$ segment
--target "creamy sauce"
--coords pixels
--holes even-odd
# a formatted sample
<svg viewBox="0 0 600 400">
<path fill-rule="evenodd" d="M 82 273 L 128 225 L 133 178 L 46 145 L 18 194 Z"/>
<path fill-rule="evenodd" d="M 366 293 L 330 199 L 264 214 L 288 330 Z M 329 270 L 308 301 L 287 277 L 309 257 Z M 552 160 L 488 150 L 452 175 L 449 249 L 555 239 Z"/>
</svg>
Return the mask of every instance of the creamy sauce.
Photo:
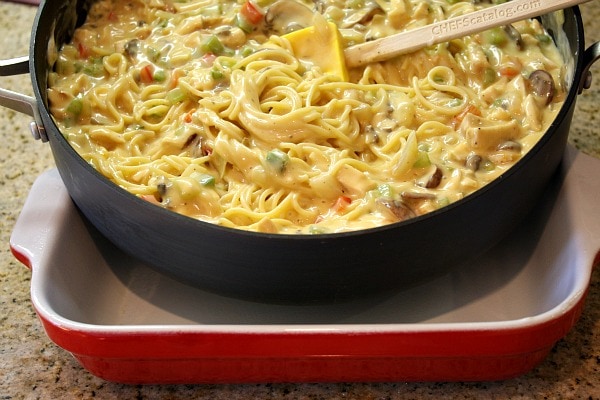
<svg viewBox="0 0 600 400">
<path fill-rule="evenodd" d="M 259 3 L 216 1 L 99 1 L 94 4 L 86 22 L 60 50 L 48 88 L 51 111 L 65 137 L 80 155 L 114 183 L 153 203 L 191 217 L 233 228 L 279 233 L 330 233 L 375 227 L 427 213 L 466 197 L 504 173 L 538 141 L 555 117 L 565 97 L 560 54 L 538 20 L 525 21 L 428 48 L 384 62 L 348 70 L 345 77 L 337 67 L 321 69 L 326 54 L 306 47 L 287 33 L 303 28 L 325 29 L 329 20 L 338 27 L 341 48 L 490 6 L 484 2 L 433 0 L 368 0 Z"/>
</svg>

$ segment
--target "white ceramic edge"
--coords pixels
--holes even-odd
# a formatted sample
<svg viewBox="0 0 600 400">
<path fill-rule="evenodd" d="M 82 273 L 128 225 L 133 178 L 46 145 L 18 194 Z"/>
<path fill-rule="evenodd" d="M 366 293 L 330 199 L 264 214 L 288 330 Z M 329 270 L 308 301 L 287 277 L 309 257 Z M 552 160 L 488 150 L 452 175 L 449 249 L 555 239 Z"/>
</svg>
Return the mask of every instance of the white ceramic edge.
<svg viewBox="0 0 600 400">
<path fill-rule="evenodd" d="M 32 303 L 39 315 L 57 327 L 79 332 L 104 335 L 155 334 L 180 332 L 193 333 L 219 333 L 292 334 L 296 333 L 335 334 L 354 334 L 381 332 L 388 333 L 470 331 L 524 329 L 556 319 L 567 313 L 580 302 L 588 287 L 594 260 L 600 247 L 600 211 L 590 212 L 597 209 L 595 196 L 600 193 L 600 180 L 597 175 L 600 170 L 600 161 L 575 150 L 569 146 L 565 155 L 566 162 L 573 162 L 561 193 L 568 192 L 567 203 L 570 207 L 578 229 L 577 233 L 578 254 L 583 255 L 583 261 L 574 266 L 582 271 L 574 275 L 577 279 L 569 296 L 555 307 L 543 313 L 524 318 L 506 321 L 482 322 L 372 324 L 310 324 L 278 325 L 232 324 L 198 325 L 192 324 L 162 325 L 95 325 L 69 320 L 55 312 L 45 300 L 43 287 L 48 264 L 46 248 L 51 247 L 58 238 L 50 236 L 48 227 L 61 218 L 71 205 L 69 197 L 55 169 L 43 173 L 54 176 L 43 180 L 44 186 L 34 185 L 24 207 L 28 209 L 28 215 L 35 217 L 36 224 L 19 218 L 11 237 L 11 247 L 27 257 L 32 267 L 31 292 Z M 65 205 L 57 208 L 56 212 L 48 213 L 44 211 L 44 206 L 37 207 L 38 202 L 42 202 L 50 196 L 60 196 L 52 200 Z M 573 201 L 577 201 L 577 206 L 573 206 Z"/>
</svg>

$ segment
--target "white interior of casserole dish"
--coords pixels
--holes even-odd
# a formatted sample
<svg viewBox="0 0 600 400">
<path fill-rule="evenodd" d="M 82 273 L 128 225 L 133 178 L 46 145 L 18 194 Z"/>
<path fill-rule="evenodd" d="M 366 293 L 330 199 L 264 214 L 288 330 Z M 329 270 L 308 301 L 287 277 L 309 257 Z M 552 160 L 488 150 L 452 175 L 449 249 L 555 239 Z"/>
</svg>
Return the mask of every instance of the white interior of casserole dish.
<svg viewBox="0 0 600 400">
<path fill-rule="evenodd" d="M 593 262 L 600 247 L 600 214 L 595 196 L 600 192 L 600 161 L 568 148 L 562 168 L 563 174 L 555 179 L 539 208 L 509 237 L 484 256 L 449 273 L 419 286 L 374 298 L 365 298 L 340 304 L 303 306 L 261 304 L 214 295 L 173 280 L 125 256 L 87 226 L 71 202 L 57 172 L 53 169 L 41 176 L 33 187 L 13 232 L 11 243 L 13 250 L 28 259 L 32 269 L 31 294 L 36 310 L 54 324 L 75 330 L 118 332 L 180 330 L 269 331 L 322 330 L 357 331 L 389 330 L 393 331 L 516 328 L 541 323 L 561 315 L 580 300 L 588 285 Z"/>
</svg>

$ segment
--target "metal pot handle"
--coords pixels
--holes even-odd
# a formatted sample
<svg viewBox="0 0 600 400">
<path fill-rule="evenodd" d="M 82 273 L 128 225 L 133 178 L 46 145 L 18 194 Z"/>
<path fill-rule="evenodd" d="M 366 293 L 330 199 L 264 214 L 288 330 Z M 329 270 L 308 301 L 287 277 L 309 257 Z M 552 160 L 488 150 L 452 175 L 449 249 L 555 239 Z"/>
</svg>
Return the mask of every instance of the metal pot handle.
<svg viewBox="0 0 600 400">
<path fill-rule="evenodd" d="M 592 74 L 590 70 L 591 66 L 600 58 L 600 42 L 596 42 L 587 49 L 585 51 L 583 57 L 583 61 L 582 78 L 579 84 L 579 88 L 578 93 L 581 94 L 584 89 L 590 89 L 592 82 Z"/>
<path fill-rule="evenodd" d="M 18 112 L 32 116 L 34 120 L 30 125 L 31 132 L 35 139 L 39 139 L 43 142 L 47 142 L 48 140 L 40 114 L 37 102 L 34 98 L 23 94 L 0 88 L 0 105 L 11 109 Z M 0 76 L 8 76 L 29 73 L 29 58 L 26 56 L 7 60 L 0 60 Z"/>
</svg>

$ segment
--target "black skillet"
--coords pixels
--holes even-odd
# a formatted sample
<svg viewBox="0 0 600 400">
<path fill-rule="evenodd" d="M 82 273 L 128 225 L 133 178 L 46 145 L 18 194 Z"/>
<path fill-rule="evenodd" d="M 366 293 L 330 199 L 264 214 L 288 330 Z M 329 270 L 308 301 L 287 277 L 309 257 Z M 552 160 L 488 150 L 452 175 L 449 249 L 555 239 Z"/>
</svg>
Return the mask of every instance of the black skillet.
<svg viewBox="0 0 600 400">
<path fill-rule="evenodd" d="M 0 89 L 1 104 L 35 116 L 32 130 L 35 135 L 49 142 L 57 168 L 72 199 L 91 224 L 120 249 L 156 269 L 191 285 L 225 295 L 260 301 L 290 303 L 333 302 L 402 288 L 446 272 L 490 248 L 509 233 L 539 201 L 541 193 L 561 161 L 566 144 L 576 98 L 583 88 L 589 86 L 589 68 L 600 55 L 598 43 L 584 51 L 584 36 L 580 13 L 577 7 L 565 10 L 564 35 L 558 27 L 549 25 L 552 18 L 543 18 L 545 26 L 551 30 L 566 59 L 571 74 L 568 96 L 556 119 L 540 142 L 521 160 L 500 178 L 466 198 L 435 212 L 403 222 L 362 231 L 327 235 L 283 235 L 246 232 L 205 223 L 168 211 L 137 198 L 110 182 L 84 161 L 64 139 L 49 113 L 46 93 L 48 72 L 52 67 L 49 61 L 56 48 L 68 41 L 72 32 L 85 19 L 90 0 L 58 0 L 42 2 L 34 22 L 29 57 L 5 62 L 0 67 L 0 75 L 30 72 L 36 99 Z"/>
</svg>

